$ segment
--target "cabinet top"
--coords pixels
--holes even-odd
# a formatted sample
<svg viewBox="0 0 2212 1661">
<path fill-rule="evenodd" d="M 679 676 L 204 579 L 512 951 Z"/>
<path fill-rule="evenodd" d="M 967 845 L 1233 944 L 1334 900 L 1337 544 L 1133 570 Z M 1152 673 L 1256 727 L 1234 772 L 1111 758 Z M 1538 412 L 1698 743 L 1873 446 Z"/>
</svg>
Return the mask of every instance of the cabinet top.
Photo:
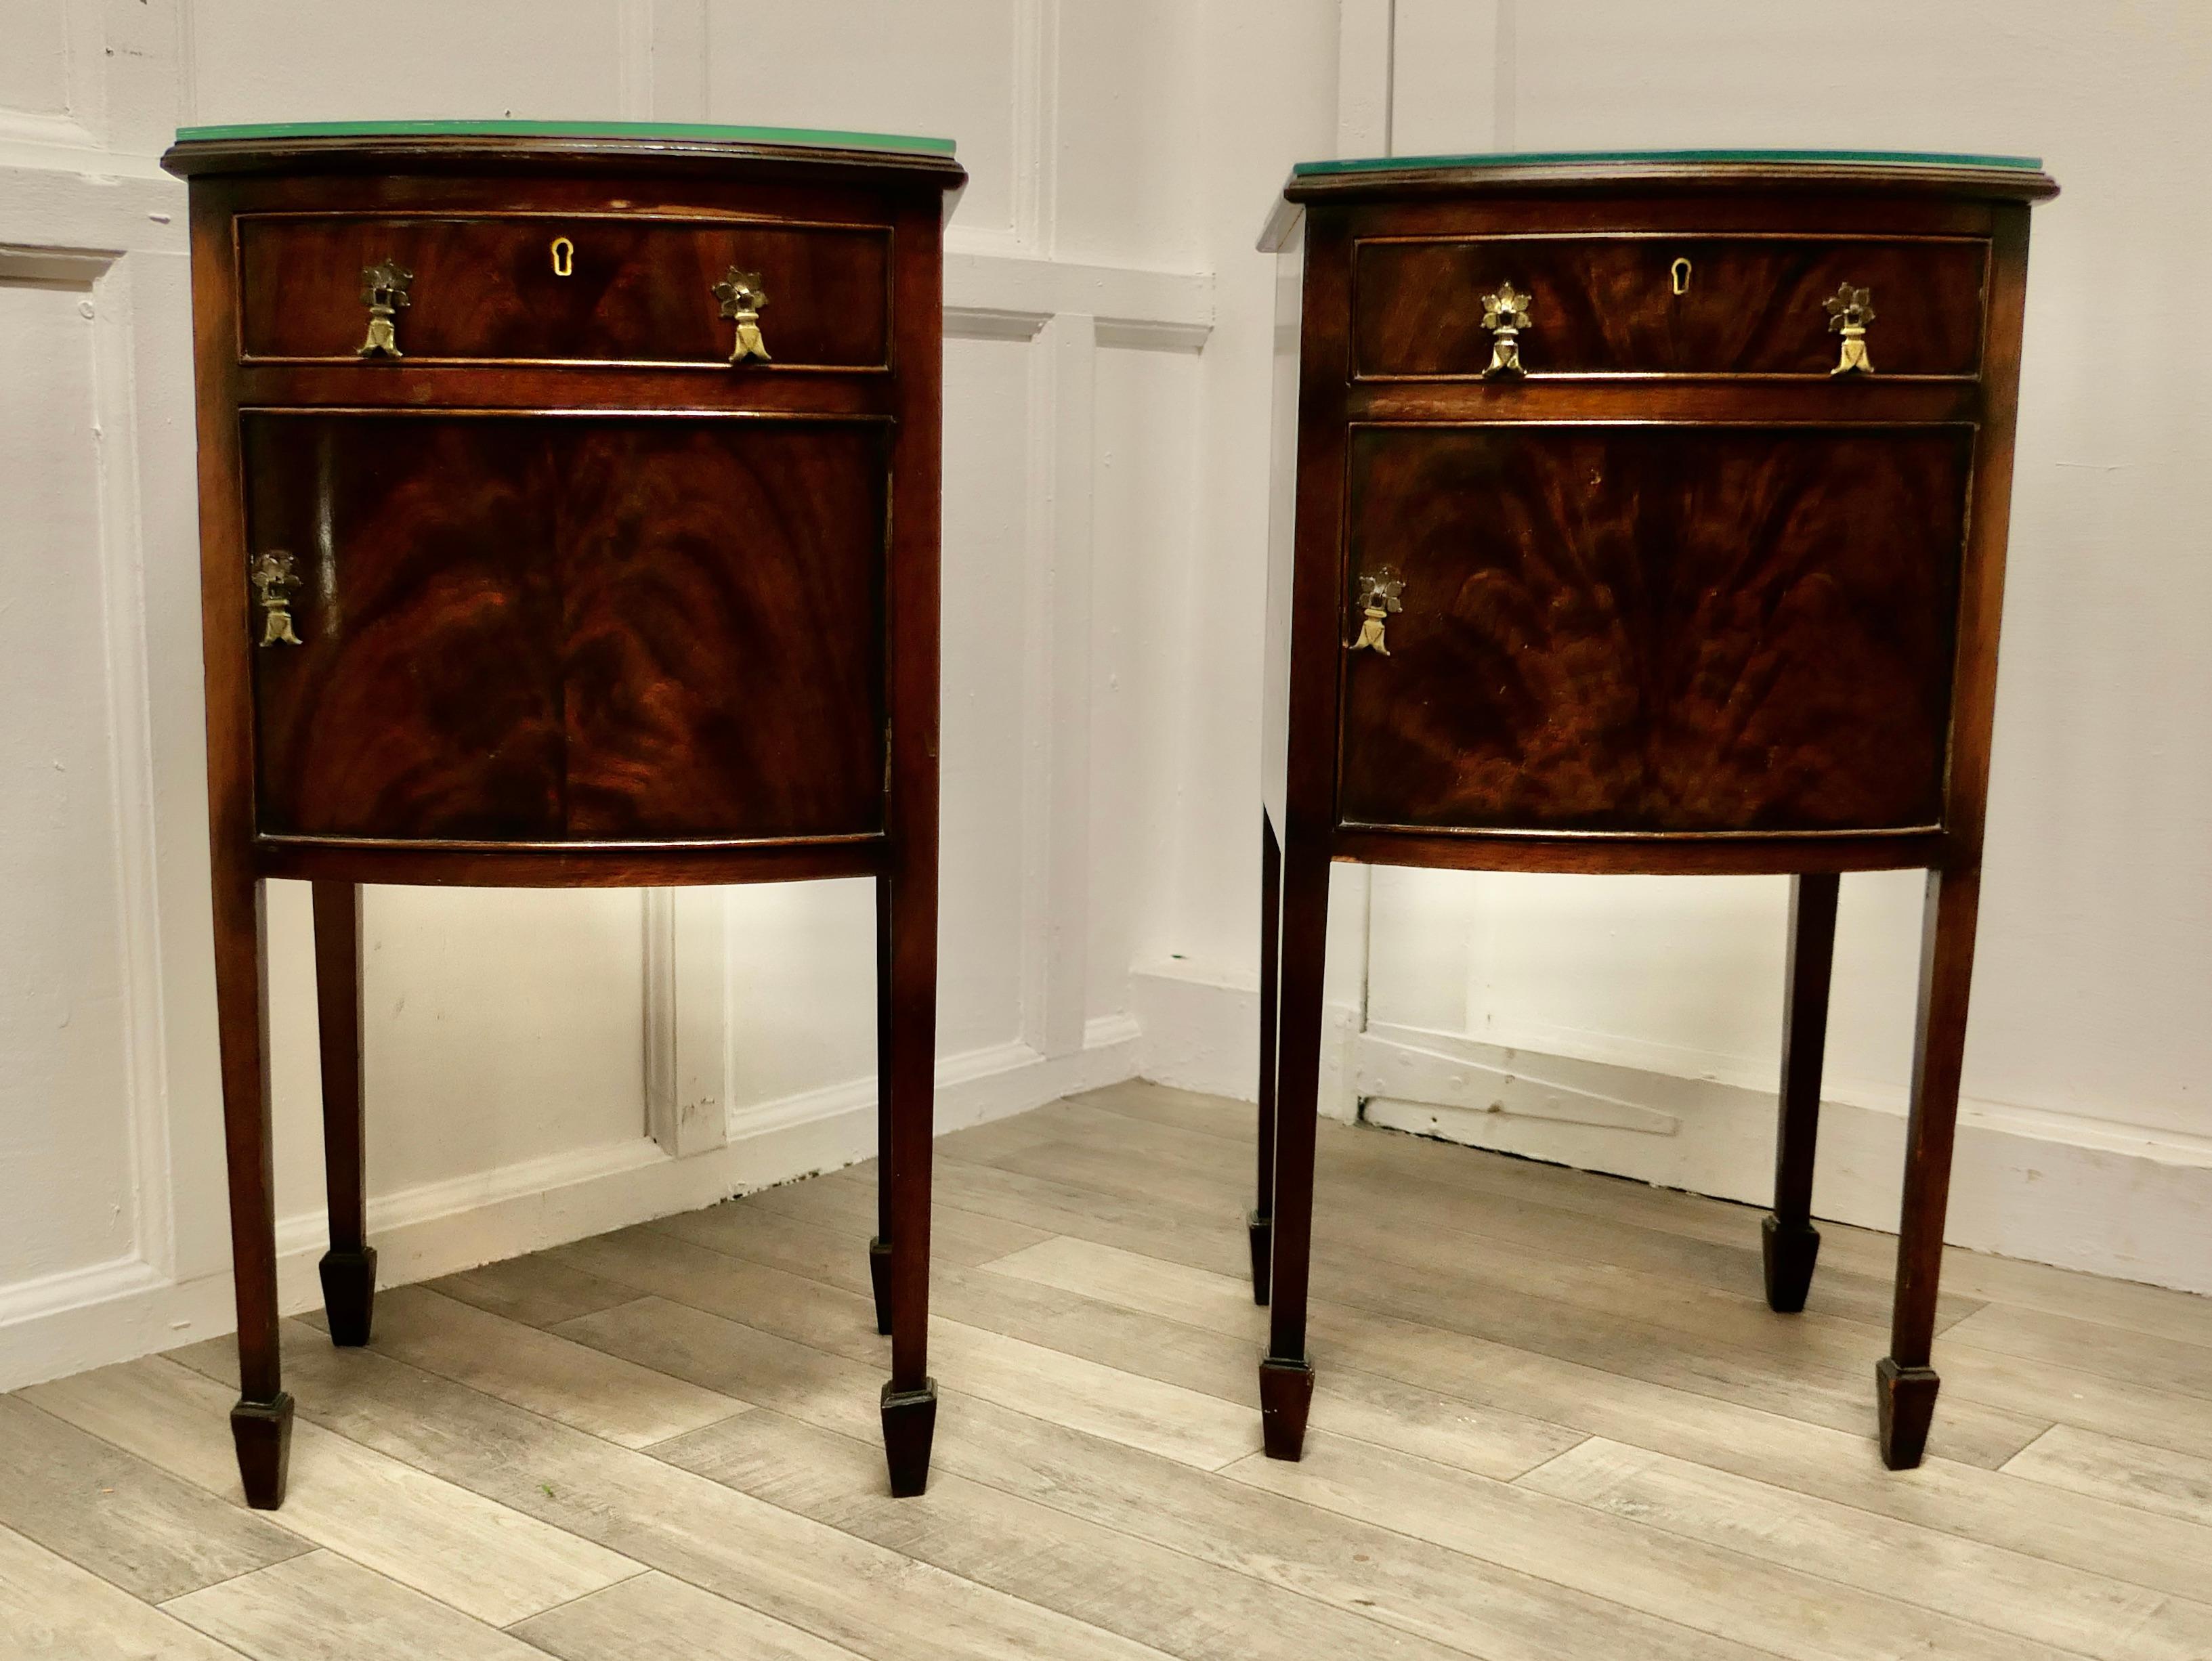
<svg viewBox="0 0 2212 1661">
<path fill-rule="evenodd" d="M 1295 221 L 1300 204 L 1498 192 L 1516 193 L 1714 190 L 1899 191 L 1942 196 L 2038 201 L 2058 191 L 2036 157 L 1953 153 L 1861 150 L 1715 149 L 1490 152 L 1437 155 L 1368 157 L 1297 163 L 1260 246 L 1275 247 Z"/>
<path fill-rule="evenodd" d="M 2040 157 L 1936 152 L 1769 149 L 1711 149 L 1486 152 L 1432 155 L 1346 158 L 1305 161 L 1294 165 L 1292 180 L 1350 173 L 1512 168 L 1536 167 L 1571 170 L 1639 169 L 1656 163 L 1694 166 L 1769 165 L 1811 165 L 1888 168 L 2000 169 L 2033 173 L 2040 171 Z"/>
<path fill-rule="evenodd" d="M 185 127 L 163 158 L 164 167 L 179 175 L 295 171 L 398 171 L 613 161 L 686 167 L 744 161 L 836 167 L 933 177 L 950 189 L 966 180 L 951 138 L 782 127 L 605 121 L 568 122 L 497 120 L 281 123 Z"/>
</svg>

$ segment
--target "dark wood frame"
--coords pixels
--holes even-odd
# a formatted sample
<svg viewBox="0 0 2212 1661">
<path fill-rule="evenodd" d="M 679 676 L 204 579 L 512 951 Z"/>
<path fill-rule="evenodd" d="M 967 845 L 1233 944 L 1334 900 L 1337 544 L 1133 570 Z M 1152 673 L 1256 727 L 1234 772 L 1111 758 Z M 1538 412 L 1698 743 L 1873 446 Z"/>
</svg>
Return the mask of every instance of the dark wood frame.
<svg viewBox="0 0 2212 1661">
<path fill-rule="evenodd" d="M 1331 861 L 1531 872 L 1789 873 L 1794 882 L 1775 1205 L 1764 1228 L 1765 1293 L 1777 1312 L 1802 1309 L 1818 1246 L 1809 1208 L 1839 872 L 1920 867 L 1929 873 L 1891 1354 L 1876 1368 L 1881 1454 L 1893 1469 L 1921 1461 L 1939 1384 L 1930 1358 L 1978 894 L 2032 203 L 2057 191 L 2039 171 L 2010 168 L 1650 162 L 1382 171 L 1293 179 L 1260 246 L 1304 267 L 1277 324 L 1299 348 L 1279 388 L 1276 526 L 1270 584 L 1290 597 L 1285 640 L 1270 640 L 1269 712 L 1286 714 L 1265 755 L 1258 1203 L 1250 1220 L 1255 1300 L 1272 1308 L 1260 1390 L 1266 1451 L 1274 1458 L 1299 1457 L 1314 1384 L 1306 1323 L 1328 885 Z M 1357 423 L 1606 420 L 1707 424 L 1973 424 L 1976 432 L 1959 602 L 1944 811 L 1940 825 L 1874 831 L 1661 833 L 1437 829 L 1349 822 L 1336 799 L 1347 646 L 1347 435 Z M 1353 244 L 1361 238 L 1624 231 L 1987 237 L 1990 248 L 1979 377 L 1909 377 L 1834 387 L 1809 378 L 1692 374 L 1360 380 L 1352 361 Z"/>
<path fill-rule="evenodd" d="M 719 884 L 866 875 L 876 879 L 881 1214 L 870 1255 L 880 1329 L 891 1337 L 891 1370 L 880 1403 L 891 1492 L 918 1494 L 926 1484 L 937 1398 L 927 1358 L 936 971 L 943 221 L 965 175 L 951 157 L 799 149 L 706 140 L 434 138 L 222 139 L 179 144 L 164 165 L 190 179 L 216 980 L 242 1394 L 231 1416 L 245 1492 L 253 1506 L 282 1504 L 294 1403 L 282 1386 L 270 1148 L 264 888 L 270 877 L 312 882 L 331 1241 L 320 1269 L 333 1343 L 359 1345 L 369 1338 L 376 1261 L 365 1229 L 359 885 L 370 882 L 540 887 Z M 890 427 L 884 645 L 889 755 L 881 833 L 769 840 L 675 840 L 544 843 L 264 835 L 256 819 L 252 670 L 239 412 L 253 408 L 393 410 L 417 408 L 879 420 Z M 323 208 L 398 215 L 493 210 L 520 202 L 537 213 L 611 211 L 616 191 L 646 215 L 674 208 L 802 222 L 880 224 L 891 239 L 892 373 L 880 367 L 781 375 L 713 374 L 701 366 L 447 362 L 279 364 L 241 361 L 232 226 L 240 213 Z"/>
</svg>

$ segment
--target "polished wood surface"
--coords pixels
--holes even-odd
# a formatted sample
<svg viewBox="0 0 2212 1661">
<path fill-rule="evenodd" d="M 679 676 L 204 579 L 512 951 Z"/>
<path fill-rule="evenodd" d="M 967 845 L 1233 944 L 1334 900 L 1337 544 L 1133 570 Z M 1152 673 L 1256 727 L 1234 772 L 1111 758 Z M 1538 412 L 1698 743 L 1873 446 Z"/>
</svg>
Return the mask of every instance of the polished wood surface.
<svg viewBox="0 0 2212 1661">
<path fill-rule="evenodd" d="M 788 149 L 752 142 L 438 137 L 226 140 L 181 143 L 166 162 L 191 180 L 216 985 L 241 1366 L 233 1436 L 250 1503 L 282 1503 L 294 1411 L 278 1361 L 263 913 L 267 879 L 313 882 L 333 1245 L 322 1266 L 331 1338 L 355 1346 L 370 1335 L 375 1264 L 365 1227 L 359 883 L 611 886 L 874 876 L 880 886 L 887 1162 L 880 1227 L 894 1355 L 879 1411 L 892 1492 L 917 1494 L 927 1481 L 936 1395 L 927 1372 L 929 1151 L 934 1054 L 942 218 L 963 172 L 946 156 Z M 395 359 L 353 356 L 367 325 L 358 265 L 386 256 L 416 263 Z M 725 365 L 734 333 L 708 290 L 732 263 L 761 266 L 773 367 Z M 273 638 L 248 572 L 273 553 L 292 557 L 291 640 Z M 552 270 L 553 236 L 575 244 L 571 276 Z"/>
<path fill-rule="evenodd" d="M 1260 1070 L 1257 1082 L 1258 1128 L 1255 1199 L 1247 1219 L 1254 1302 L 1264 1306 L 1268 1302 L 1273 1248 L 1271 1214 L 1275 1156 L 1277 1033 L 1279 1001 L 1281 894 L 1280 851 L 1274 828 L 1263 810 L 1261 817 L 1261 931 L 1259 967 Z"/>
<path fill-rule="evenodd" d="M 748 375 L 772 367 L 886 368 L 888 361 L 890 236 L 884 227 L 787 226 L 731 217 L 645 219 L 608 214 L 517 214 L 471 217 L 288 214 L 242 215 L 237 226 L 240 353 L 247 359 L 355 361 L 365 331 L 360 288 L 362 270 L 389 258 L 413 276 L 396 327 L 404 360 L 562 360 L 698 364 Z M 758 274 L 768 298 L 760 323 L 772 360 L 729 367 L 734 332 L 712 289 L 732 267 Z M 556 271 L 552 243 L 568 242 L 568 276 Z"/>
<path fill-rule="evenodd" d="M 352 1347 L 367 1343 L 371 1330 L 378 1253 L 368 1244 L 363 1021 L 362 890 L 357 883 L 316 882 L 311 888 L 330 1246 L 318 1264 L 333 1343 Z"/>
<path fill-rule="evenodd" d="M 1940 1381 L 1931 1362 L 1980 884 L 1978 864 L 1929 872 L 1927 880 L 1891 1346 L 1878 1374 L 1882 1451 L 1891 1468 L 1910 1468 L 1921 1463 Z"/>
<path fill-rule="evenodd" d="M 888 906 L 890 1063 L 886 1073 L 894 1104 L 889 1143 L 878 1178 L 891 1188 L 891 1375 L 882 1388 L 879 1407 L 893 1495 L 919 1494 L 927 1482 L 938 1399 L 926 1366 L 930 1331 L 932 1193 L 934 1123 L 931 1113 L 936 1062 L 942 595 L 938 459 L 943 441 L 942 350 L 933 342 L 931 351 L 909 353 L 900 377 L 898 416 L 901 443 L 893 458 L 893 488 L 897 496 L 890 582 L 888 680 L 894 713 L 888 776 L 887 856 L 878 904 Z M 903 318 L 928 318 L 933 334 L 944 309 L 942 261 L 908 257 L 896 272 L 896 307 Z M 909 198 L 894 228 L 902 246 L 936 248 L 936 202 L 933 198 Z"/>
<path fill-rule="evenodd" d="M 253 653 L 257 823 L 264 832 L 416 837 L 555 838 L 564 828 L 563 619 L 550 456 L 538 423 L 252 412 L 241 418 L 249 556 L 289 551 L 302 583 L 290 606 L 301 646 L 257 647 Z"/>
<path fill-rule="evenodd" d="M 1258 1387 L 1268 1452 L 1297 1459 L 1315 1389 L 1307 1349 L 1316 1112 L 1330 861 L 1541 871 L 1790 874 L 1797 879 L 1775 1207 L 1765 1230 L 1770 1305 L 1800 1309 L 1813 1267 L 1812 1165 L 1838 872 L 1921 866 L 1931 878 L 1895 1307 L 1876 1382 L 1881 1451 L 1893 1467 L 1920 1461 L 1938 1388 L 1930 1354 L 1984 829 L 2031 203 L 2057 188 L 2032 167 L 1643 160 L 1620 162 L 1389 167 L 1294 179 L 1262 245 L 1281 252 L 1277 373 L 1296 383 L 1270 549 L 1269 749 L 1261 769 L 1280 862 L 1267 861 L 1261 895 L 1275 947 L 1259 1142 L 1272 1161 L 1261 1201 L 1271 1258 L 1251 1278 L 1271 1317 Z M 1876 289 L 1868 372 L 1843 375 L 1821 289 L 1845 281 Z M 1536 295 L 1518 374 L 1492 375 L 1483 297 L 1504 281 Z M 1365 579 L 1389 568 L 1401 609 L 1368 616 Z"/>
<path fill-rule="evenodd" d="M 1346 616 L 1356 616 L 1359 574 L 1389 567 L 1403 580 L 1402 612 L 1388 620 L 1385 648 L 1346 656 L 1340 818 L 1347 822 L 1522 828 L 1670 831 L 1871 828 L 1936 825 L 1941 819 L 1970 430 L 1528 427 L 1357 427 L 1351 434 Z"/>
<path fill-rule="evenodd" d="M 1951 839 L 1938 829 L 1898 832 L 1769 832 L 1467 831 L 1345 825 L 1331 839 L 1335 858 L 1369 864 L 1460 870 L 1568 874 L 1735 875 L 1772 873 L 1778 864 L 1804 873 L 1924 868 L 1947 854 Z"/>
<path fill-rule="evenodd" d="M 511 211 L 519 206 L 504 186 L 516 177 L 531 180 L 530 207 L 570 206 L 581 198 L 611 213 L 648 209 L 655 201 L 627 197 L 613 179 L 651 180 L 673 209 L 725 197 L 771 218 L 794 205 L 843 198 L 852 220 L 851 203 L 890 189 L 934 194 L 947 216 L 967 181 L 964 167 L 949 152 L 775 142 L 764 134 L 748 137 L 667 131 L 535 134 L 501 132 L 310 134 L 264 131 L 178 142 L 161 159 L 167 171 L 185 177 L 256 180 L 259 208 L 275 205 L 395 210 L 492 180 L 501 187 L 478 208 Z M 374 199 L 328 198 L 332 180 L 373 181 Z"/>
<path fill-rule="evenodd" d="M 735 841 L 724 839 L 525 842 L 489 840 L 408 840 L 263 835 L 252 841 L 256 864 L 268 876 L 315 882 L 348 874 L 360 882 L 459 886 L 544 888 L 669 887 L 866 876 L 878 873 L 886 862 L 889 838 L 881 833 L 847 836 Z"/>
<path fill-rule="evenodd" d="M 271 1519 L 236 1506 L 226 1426 L 231 1355 L 222 1339 L 34 1387 L 0 1409 L 0 1634 L 58 1627 L 64 1655 L 198 1656 L 194 1628 L 219 1632 L 261 1661 L 388 1654 L 776 1657 L 781 1661 L 974 1661 L 978 1654 L 1100 1661 L 1298 1661 L 1315 1653 L 1417 1661 L 1838 1661 L 1910 1654 L 1961 1661 L 2184 1661 L 2212 1650 L 2203 1565 L 2212 1555 L 2212 1300 L 1954 1250 L 1946 1263 L 1946 1409 L 1916 1477 L 1890 1477 L 1869 1441 L 1863 1360 L 1887 1320 L 1888 1236 L 1832 1225 L 1804 1314 L 1778 1320 L 1762 1301 L 1751 1209 L 1331 1120 L 1319 1125 L 1314 1337 L 1329 1357 L 1302 1464 L 1259 1456 L 1249 1359 L 1267 1316 L 1251 1306 L 1236 1218 L 1249 1201 L 1249 1105 L 1133 1082 L 944 1138 L 937 1207 L 948 1393 L 931 1496 L 921 1512 L 880 1494 L 870 1424 L 854 1407 L 882 1365 L 866 1270 L 849 1246 L 876 1215 L 872 1172 L 833 1173 L 392 1294 L 368 1350 L 332 1350 L 307 1321 L 284 1325 L 301 1403 L 293 1498 Z M 336 1588 L 308 1572 L 334 1561 L 358 1569 Z"/>
<path fill-rule="evenodd" d="M 1835 874 L 1814 873 L 1793 876 L 1789 919 L 1789 954 L 1784 997 L 1783 1049 L 1773 1208 L 1762 1225 L 1762 1264 L 1768 1304 L 1777 1312 L 1796 1313 L 1805 1307 L 1820 1237 L 1812 1224 L 1815 1159 L 1839 887 Z"/>
<path fill-rule="evenodd" d="M 1388 204 L 1401 230 L 1443 223 L 1463 231 L 1478 223 L 1525 230 L 1528 207 L 1538 206 L 1548 231 L 1570 227 L 1611 231 L 1662 224 L 1704 229 L 1855 231 L 1850 215 L 1869 202 L 1877 202 L 1883 230 L 1924 229 L 1942 221 L 1971 225 L 1993 203 L 2036 203 L 2057 195 L 2057 183 L 2039 166 L 1980 166 L 1964 156 L 1904 161 L 1864 157 L 1746 154 L 1724 161 L 1695 153 L 1639 152 L 1545 159 L 1535 155 L 1470 166 L 1410 156 L 1401 165 L 1293 175 L 1262 228 L 1260 247 L 1277 252 L 1306 209 Z M 1640 209 L 1632 225 L 1621 220 L 1617 205 L 1628 197 Z"/>
<path fill-rule="evenodd" d="M 800 837 L 880 830 L 884 815 L 886 431 L 878 424 L 573 421 L 553 425 L 549 434 L 558 488 L 568 834 L 578 836 Z"/>
<path fill-rule="evenodd" d="M 305 593 L 291 607 L 303 646 L 256 652 L 260 821 L 264 833 L 411 839 L 753 838 L 858 834 L 882 827 L 884 431 L 870 425 L 257 413 L 244 418 L 253 547 L 307 553 Z"/>
<path fill-rule="evenodd" d="M 1867 339 L 1881 375 L 1972 376 L 1978 368 L 1988 244 L 1985 239 L 1708 236 L 1657 233 L 1607 237 L 1544 235 L 1361 241 L 1355 248 L 1354 373 L 1366 379 L 1480 375 L 1491 360 L 1493 333 L 1482 326 L 1483 298 L 1507 282 L 1531 298 L 1529 326 L 1520 336 L 1520 355 L 1528 374 L 1749 374 L 1827 377 L 1838 363 L 1838 339 L 1824 305 L 1844 282 L 1871 291 L 1876 314 Z M 1676 293 L 1676 262 L 1687 262 Z"/>
</svg>

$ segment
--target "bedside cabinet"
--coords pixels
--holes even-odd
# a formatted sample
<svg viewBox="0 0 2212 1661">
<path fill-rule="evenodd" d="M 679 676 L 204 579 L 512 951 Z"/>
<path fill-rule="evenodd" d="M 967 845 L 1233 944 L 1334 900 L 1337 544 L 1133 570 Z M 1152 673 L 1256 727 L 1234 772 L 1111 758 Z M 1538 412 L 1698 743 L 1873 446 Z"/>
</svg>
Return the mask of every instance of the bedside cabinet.
<svg viewBox="0 0 2212 1661">
<path fill-rule="evenodd" d="M 1803 1307 L 1818 1245 L 1808 1208 L 1839 873 L 1924 867 L 1929 876 L 1893 1331 L 1876 1377 L 1882 1455 L 1893 1469 L 1920 1461 L 1938 1387 L 1930 1346 L 1975 928 L 2032 203 L 2057 189 L 2033 161 L 1783 153 L 1320 162 L 1297 168 L 1261 246 L 1278 256 L 1275 498 L 1267 620 L 1259 1185 L 1250 1228 L 1255 1297 L 1273 1308 L 1261 1390 L 1267 1452 L 1297 1458 L 1314 1381 L 1304 1342 L 1326 906 L 1331 860 L 1514 871 L 1789 873 L 1793 893 L 1777 1188 L 1764 1233 L 1766 1297 L 1778 1312 Z"/>
<path fill-rule="evenodd" d="M 270 876 L 312 883 L 332 1245 L 320 1268 L 333 1342 L 368 1342 L 376 1265 L 363 1211 L 359 884 L 561 886 L 723 883 L 869 874 L 877 881 L 882 1206 L 870 1264 L 893 1361 L 881 1409 L 893 1492 L 925 1485 L 936 1400 L 926 1367 L 937 892 L 942 219 L 965 176 L 944 142 L 739 129 L 495 124 L 187 130 L 164 163 L 190 180 L 216 981 L 242 1382 L 233 1426 L 248 1501 L 281 1503 L 293 1406 L 279 1376 L 261 890 Z"/>
</svg>

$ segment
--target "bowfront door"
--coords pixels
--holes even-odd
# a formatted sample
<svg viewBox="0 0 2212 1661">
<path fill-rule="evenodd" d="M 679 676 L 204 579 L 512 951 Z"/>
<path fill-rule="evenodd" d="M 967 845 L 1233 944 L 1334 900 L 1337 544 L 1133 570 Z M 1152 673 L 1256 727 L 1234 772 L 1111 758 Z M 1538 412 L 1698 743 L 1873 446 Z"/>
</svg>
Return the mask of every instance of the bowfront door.
<svg viewBox="0 0 2212 1661">
<path fill-rule="evenodd" d="M 1399 609 L 1382 618 L 1382 643 L 1346 654 L 1338 816 L 1347 823 L 1601 832 L 1814 831 L 1933 826 L 1942 818 L 1971 428 L 1953 426 L 1849 429 L 1528 423 L 1355 427 L 1351 438 L 1346 641 L 1357 639 L 1365 617 L 1365 579 L 1387 570 Z"/>
<path fill-rule="evenodd" d="M 881 828 L 884 778 L 884 437 L 878 423 L 718 418 L 253 412 L 242 421 L 250 550 L 244 603 L 254 649 L 258 821 L 264 834 L 405 840 L 753 839 L 868 833 Z"/>
</svg>

